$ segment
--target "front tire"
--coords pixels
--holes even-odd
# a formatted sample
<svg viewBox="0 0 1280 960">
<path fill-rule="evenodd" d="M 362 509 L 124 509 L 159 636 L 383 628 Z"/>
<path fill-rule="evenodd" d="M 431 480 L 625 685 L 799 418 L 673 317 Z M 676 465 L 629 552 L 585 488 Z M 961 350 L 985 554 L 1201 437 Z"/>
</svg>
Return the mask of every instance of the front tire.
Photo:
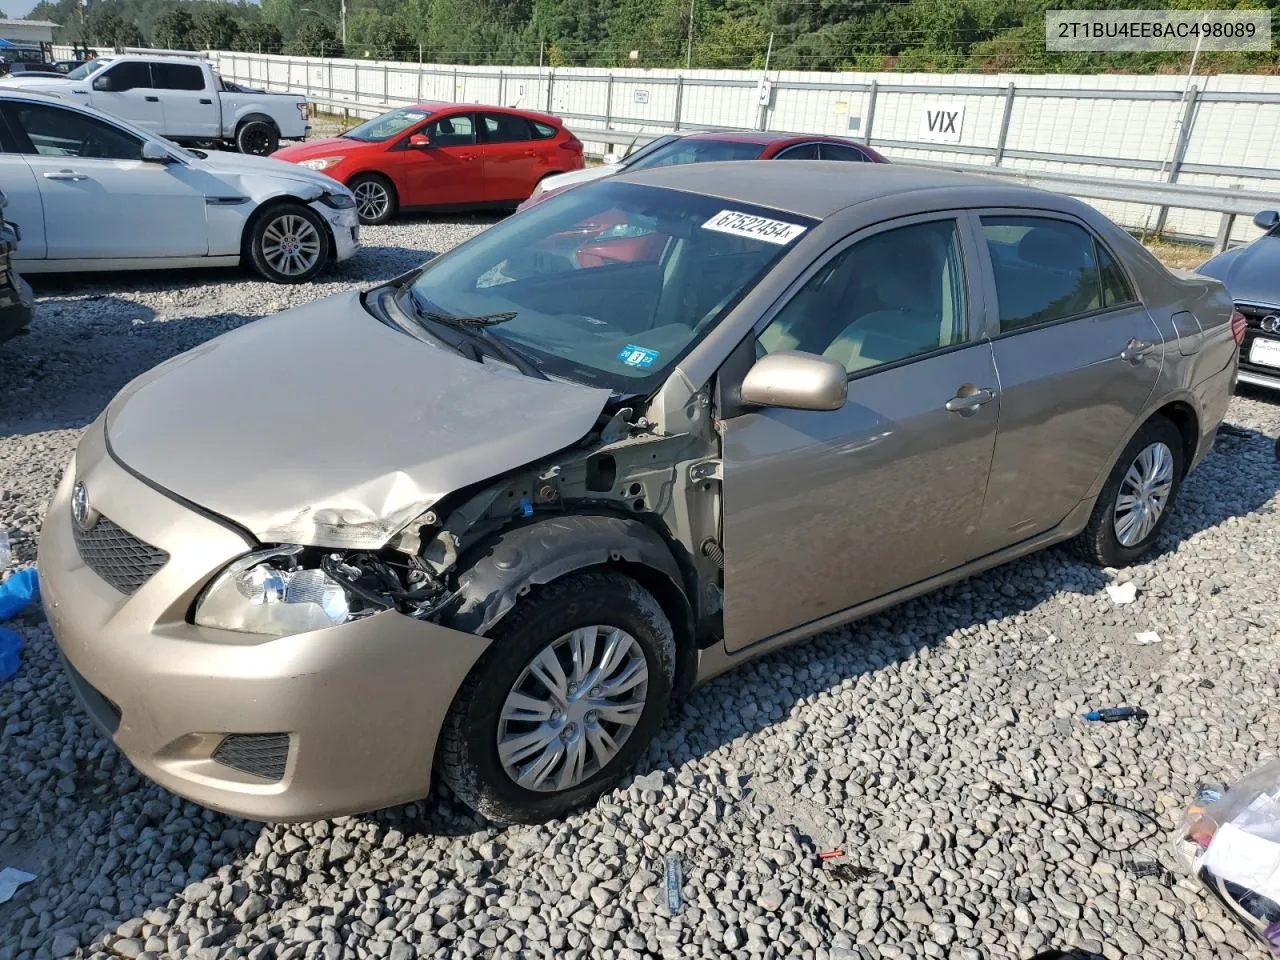
<svg viewBox="0 0 1280 960">
<path fill-rule="evenodd" d="M 263 119 L 245 121 L 237 130 L 235 140 L 237 149 L 242 153 L 260 156 L 269 156 L 279 148 L 280 133 L 273 122 Z"/>
<path fill-rule="evenodd" d="M 588 570 L 533 590 L 492 630 L 492 645 L 461 687 L 444 722 L 439 739 L 438 761 L 443 778 L 460 800 L 493 821 L 533 823 L 559 818 L 596 800 L 638 759 L 665 717 L 675 676 L 676 643 L 670 621 L 652 594 L 627 577 L 610 572 Z"/>
<path fill-rule="evenodd" d="M 387 223 L 395 213 L 397 202 L 395 190 L 391 183 L 385 178 L 376 174 L 362 174 L 353 178 L 347 185 L 355 197 L 357 214 L 362 225 L 377 225 Z"/>
<path fill-rule="evenodd" d="M 320 215 L 302 204 L 282 203 L 273 206 L 253 222 L 248 242 L 249 258 L 256 272 L 271 282 L 286 284 L 302 283 L 311 280 L 326 266 L 332 254 L 327 229 Z"/>
<path fill-rule="evenodd" d="M 1182 435 L 1176 426 L 1164 416 L 1155 416 L 1138 430 L 1117 461 L 1099 495 L 1086 528 L 1072 544 L 1082 558 L 1106 567 L 1125 567 L 1137 561 L 1155 545 L 1175 504 L 1186 467 Z"/>
</svg>

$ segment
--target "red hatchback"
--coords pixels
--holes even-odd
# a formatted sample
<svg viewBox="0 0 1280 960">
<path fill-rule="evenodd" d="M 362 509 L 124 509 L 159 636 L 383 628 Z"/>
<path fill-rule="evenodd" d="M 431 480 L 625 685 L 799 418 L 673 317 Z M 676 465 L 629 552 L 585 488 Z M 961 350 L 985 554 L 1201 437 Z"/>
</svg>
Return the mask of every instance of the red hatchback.
<svg viewBox="0 0 1280 960">
<path fill-rule="evenodd" d="M 360 222 L 370 224 L 386 223 L 397 210 L 511 207 L 530 196 L 537 183 L 546 176 L 583 168 L 583 144 L 552 115 L 470 104 L 426 103 L 391 111 L 355 127 L 339 137 L 304 142 L 277 151 L 271 156 L 323 172 L 348 186 L 355 195 Z"/>
</svg>

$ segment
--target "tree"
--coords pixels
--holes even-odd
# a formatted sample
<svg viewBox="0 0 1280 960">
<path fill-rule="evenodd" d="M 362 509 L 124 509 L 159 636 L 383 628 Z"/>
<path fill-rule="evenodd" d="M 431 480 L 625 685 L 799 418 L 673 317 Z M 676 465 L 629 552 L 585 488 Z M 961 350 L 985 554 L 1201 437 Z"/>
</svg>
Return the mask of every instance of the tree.
<svg viewBox="0 0 1280 960">
<path fill-rule="evenodd" d="M 157 19 L 154 30 L 154 42 L 159 48 L 179 50 L 189 50 L 195 46 L 195 24 L 189 13 L 181 8 L 175 8 L 164 13 Z"/>
<path fill-rule="evenodd" d="M 239 25 L 224 6 L 209 6 L 199 9 L 194 18 L 194 38 L 201 49 L 216 50 L 229 50 L 233 48 L 240 29 Z"/>
<path fill-rule="evenodd" d="M 285 52 L 297 56 L 313 56 L 340 57 L 344 55 L 344 51 L 332 28 L 325 24 L 310 22 L 300 27 L 295 36 L 285 47 Z"/>
<path fill-rule="evenodd" d="M 112 10 L 92 14 L 87 24 L 87 32 L 94 42 L 112 47 L 136 46 L 141 44 L 145 38 L 136 24 Z"/>
<path fill-rule="evenodd" d="M 250 21 L 241 25 L 233 49 L 244 52 L 281 53 L 284 43 L 281 32 L 275 24 L 258 21 Z"/>
</svg>

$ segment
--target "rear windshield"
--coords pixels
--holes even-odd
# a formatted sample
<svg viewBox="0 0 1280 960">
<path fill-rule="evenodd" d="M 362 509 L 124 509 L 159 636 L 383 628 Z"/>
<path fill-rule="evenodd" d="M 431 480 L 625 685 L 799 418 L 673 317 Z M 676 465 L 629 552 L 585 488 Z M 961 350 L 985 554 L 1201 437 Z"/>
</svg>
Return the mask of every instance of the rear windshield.
<svg viewBox="0 0 1280 960">
<path fill-rule="evenodd" d="M 719 140 L 710 140 L 689 137 L 679 139 L 629 163 L 628 170 L 636 170 L 692 163 L 758 159 L 764 149 L 764 144 Z"/>
</svg>

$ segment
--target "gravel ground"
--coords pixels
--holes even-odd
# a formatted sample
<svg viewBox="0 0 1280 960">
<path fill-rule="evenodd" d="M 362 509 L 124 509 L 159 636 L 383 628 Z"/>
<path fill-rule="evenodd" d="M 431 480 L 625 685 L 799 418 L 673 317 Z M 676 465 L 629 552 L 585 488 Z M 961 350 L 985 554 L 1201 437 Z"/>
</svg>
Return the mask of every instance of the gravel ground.
<svg viewBox="0 0 1280 960">
<path fill-rule="evenodd" d="M 204 811 L 142 780 L 81 715 L 59 670 L 49 629 L 35 612 L 17 622 L 29 642 L 18 676 L 0 685 L 0 861 L 39 875 L 0 910 L 0 960 L 71 955 L 158 958 L 554 957 L 1027 958 L 1046 948 L 1075 948 L 1109 958 L 1262 957 L 1220 908 L 1179 872 L 1167 839 L 1200 780 L 1230 780 L 1275 754 L 1280 735 L 1273 572 L 1280 566 L 1280 467 L 1273 455 L 1280 405 L 1261 393 L 1236 398 L 1216 450 L 1186 485 L 1159 557 L 1111 576 L 1050 550 L 733 671 L 692 694 L 668 721 L 634 778 L 582 815 L 541 827 L 497 828 L 470 815 L 445 792 L 393 811 L 299 826 L 261 825 Z M 258 316 L 401 271 L 482 228 L 485 222 L 422 220 L 367 230 L 365 251 L 318 284 L 286 289 L 223 271 L 38 281 L 39 311 L 30 335 L 0 347 L 0 523 L 11 530 L 19 562 L 31 561 L 43 508 L 81 429 L 127 379 L 167 357 Z M 1084 708 L 1129 703 L 1151 711 L 1146 725 L 1084 723 Z M 668 854 L 683 864 L 684 914 L 668 916 L 661 873 Z M 1137 584 L 1137 602 L 1116 607 L 1103 589 L 1112 578 Z M 1109 799 L 1144 812 L 1155 821 L 1097 803 L 1074 818 L 1038 804 L 1077 808 Z M 1135 646 L 1133 634 L 1151 629 L 1162 642 Z M 816 853 L 833 847 L 847 855 L 822 862 Z"/>
</svg>

